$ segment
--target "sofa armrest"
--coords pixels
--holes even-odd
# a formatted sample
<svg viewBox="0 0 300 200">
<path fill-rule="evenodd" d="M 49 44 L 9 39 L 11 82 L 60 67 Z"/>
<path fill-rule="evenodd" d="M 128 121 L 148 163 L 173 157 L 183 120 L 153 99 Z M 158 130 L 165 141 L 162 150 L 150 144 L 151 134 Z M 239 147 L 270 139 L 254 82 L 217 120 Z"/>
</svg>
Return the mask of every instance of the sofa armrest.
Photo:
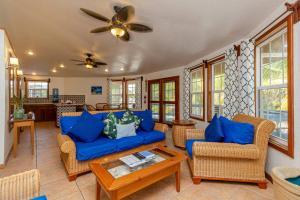
<svg viewBox="0 0 300 200">
<path fill-rule="evenodd" d="M 202 129 L 187 129 L 186 132 L 186 136 L 187 140 L 196 139 L 205 139 L 205 131 Z"/>
<path fill-rule="evenodd" d="M 197 156 L 208 157 L 215 157 L 230 158 L 251 159 L 258 159 L 259 157 L 259 149 L 256 145 L 252 144 L 246 145 L 242 145 L 229 143 L 225 143 L 205 142 L 194 142 L 193 147 L 193 155 Z"/>
<path fill-rule="evenodd" d="M 70 137 L 66 135 L 62 135 L 61 133 L 58 133 L 57 138 L 60 149 L 63 153 L 67 153 L 76 152 L 76 147 L 74 142 Z"/>
<path fill-rule="evenodd" d="M 39 170 L 35 169 L 28 171 L 6 177 L 0 179 L 0 199 L 30 199 L 39 196 L 40 192 L 40 175 Z"/>
<path fill-rule="evenodd" d="M 166 133 L 168 130 L 168 125 L 166 124 L 159 123 L 155 123 L 155 124 L 154 130 L 160 131 Z"/>
</svg>

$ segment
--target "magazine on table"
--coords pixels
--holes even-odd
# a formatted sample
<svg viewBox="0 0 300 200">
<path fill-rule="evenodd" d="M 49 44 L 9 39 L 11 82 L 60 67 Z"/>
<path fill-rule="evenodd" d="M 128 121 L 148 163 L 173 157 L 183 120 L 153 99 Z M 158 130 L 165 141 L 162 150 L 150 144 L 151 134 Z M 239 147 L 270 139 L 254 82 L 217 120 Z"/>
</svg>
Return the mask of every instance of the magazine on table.
<svg viewBox="0 0 300 200">
<path fill-rule="evenodd" d="M 140 165 L 144 164 L 150 161 L 155 158 L 155 154 L 154 154 L 149 151 L 141 151 L 143 152 L 138 152 L 124 157 L 120 158 L 121 161 L 131 168 L 136 167 Z"/>
</svg>

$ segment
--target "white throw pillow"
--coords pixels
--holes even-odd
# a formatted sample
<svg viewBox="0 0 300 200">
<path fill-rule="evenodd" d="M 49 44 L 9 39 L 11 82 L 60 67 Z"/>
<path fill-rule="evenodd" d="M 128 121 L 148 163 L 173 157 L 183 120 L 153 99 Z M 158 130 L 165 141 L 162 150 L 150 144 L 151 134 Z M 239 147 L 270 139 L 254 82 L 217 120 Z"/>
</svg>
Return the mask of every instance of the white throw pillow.
<svg viewBox="0 0 300 200">
<path fill-rule="evenodd" d="M 132 123 L 126 124 L 118 124 L 116 125 L 117 133 L 116 139 L 120 139 L 120 138 L 132 136 L 136 136 L 136 133 L 135 124 L 133 121 Z"/>
</svg>

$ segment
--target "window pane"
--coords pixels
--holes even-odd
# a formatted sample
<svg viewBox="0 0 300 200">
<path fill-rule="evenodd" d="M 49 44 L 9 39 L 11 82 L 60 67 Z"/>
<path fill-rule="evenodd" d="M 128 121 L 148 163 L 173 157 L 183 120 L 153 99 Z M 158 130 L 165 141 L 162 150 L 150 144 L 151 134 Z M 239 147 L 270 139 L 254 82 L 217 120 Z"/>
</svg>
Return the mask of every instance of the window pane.
<svg viewBox="0 0 300 200">
<path fill-rule="evenodd" d="M 48 98 L 48 82 L 42 81 L 28 81 L 27 86 L 27 94 L 29 98 Z"/>
<path fill-rule="evenodd" d="M 172 122 L 175 118 L 175 104 L 166 104 L 164 105 L 165 113 L 164 120 L 167 122 Z"/>
<path fill-rule="evenodd" d="M 214 73 L 213 76 L 214 85 L 213 102 L 213 114 L 223 115 L 224 99 L 224 86 L 225 66 L 225 62 L 221 62 L 214 65 L 213 66 Z"/>
<path fill-rule="evenodd" d="M 152 115 L 153 119 L 158 120 L 159 120 L 159 104 L 157 103 L 152 103 L 150 106 L 151 112 L 152 110 Z"/>
<path fill-rule="evenodd" d="M 271 120 L 276 124 L 276 128 L 274 132 L 273 131 L 273 136 L 274 136 L 286 142 L 288 138 L 288 101 L 287 88 L 278 88 L 274 89 L 270 89 L 260 90 L 259 92 L 260 108 L 259 106 L 260 111 L 259 113 L 261 117 Z"/>
<path fill-rule="evenodd" d="M 154 101 L 159 101 L 159 83 L 154 83 L 156 84 L 151 84 L 151 100 Z"/>
<path fill-rule="evenodd" d="M 165 83 L 164 84 L 164 101 L 175 101 L 175 82 L 167 82 Z"/>
<path fill-rule="evenodd" d="M 190 90 L 190 110 L 192 116 L 203 118 L 203 69 L 201 68 L 198 69 L 191 72 L 191 81 Z"/>
</svg>

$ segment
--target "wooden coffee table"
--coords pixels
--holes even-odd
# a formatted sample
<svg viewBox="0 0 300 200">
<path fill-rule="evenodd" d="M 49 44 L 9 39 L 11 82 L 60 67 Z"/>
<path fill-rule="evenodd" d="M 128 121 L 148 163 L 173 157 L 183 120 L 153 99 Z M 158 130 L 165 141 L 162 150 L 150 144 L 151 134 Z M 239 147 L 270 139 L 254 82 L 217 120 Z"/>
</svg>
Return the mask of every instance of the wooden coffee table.
<svg viewBox="0 0 300 200">
<path fill-rule="evenodd" d="M 178 152 L 170 149 L 166 147 L 159 147 L 148 151 L 150 151 L 155 154 L 155 159 L 137 168 L 130 168 L 118 159 L 109 161 L 105 163 L 101 163 L 96 161 L 92 161 L 89 165 L 92 171 L 95 175 L 97 180 L 97 186 L 96 199 L 100 200 L 100 194 L 102 189 L 112 200 L 117 200 L 121 199 L 154 183 L 175 173 L 176 187 L 176 191 L 180 193 L 180 165 L 181 161 L 185 160 L 186 156 L 182 152 Z"/>
</svg>

